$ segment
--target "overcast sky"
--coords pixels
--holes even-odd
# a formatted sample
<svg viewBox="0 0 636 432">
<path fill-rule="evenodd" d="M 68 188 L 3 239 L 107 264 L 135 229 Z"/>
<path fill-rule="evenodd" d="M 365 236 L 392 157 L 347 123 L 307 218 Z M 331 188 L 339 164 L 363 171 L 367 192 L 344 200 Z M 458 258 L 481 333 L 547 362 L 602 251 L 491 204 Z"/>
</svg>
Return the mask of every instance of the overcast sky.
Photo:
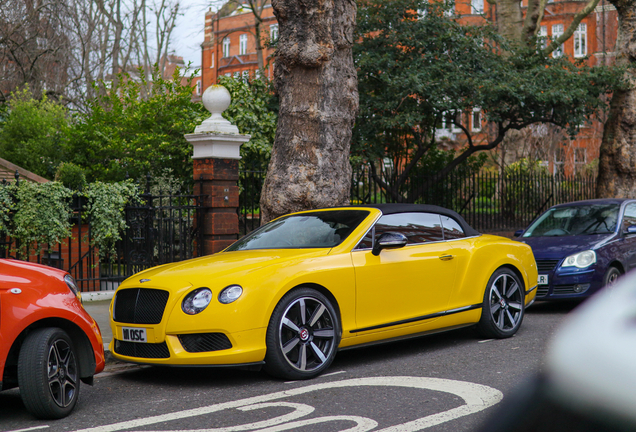
<svg viewBox="0 0 636 432">
<path fill-rule="evenodd" d="M 214 12 L 225 2 L 218 0 L 181 0 L 181 9 L 184 13 L 177 21 L 173 34 L 171 52 L 183 57 L 186 64 L 191 60 L 192 66 L 201 67 L 201 45 L 204 35 L 204 28 L 205 12 L 211 7 Z"/>
</svg>

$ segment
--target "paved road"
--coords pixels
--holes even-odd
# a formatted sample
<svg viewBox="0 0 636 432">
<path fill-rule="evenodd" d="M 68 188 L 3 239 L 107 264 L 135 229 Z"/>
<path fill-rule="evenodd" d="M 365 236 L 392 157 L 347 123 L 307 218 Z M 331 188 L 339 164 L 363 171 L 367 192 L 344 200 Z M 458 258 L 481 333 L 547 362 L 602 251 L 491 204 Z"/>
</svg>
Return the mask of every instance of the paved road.
<svg viewBox="0 0 636 432">
<path fill-rule="evenodd" d="M 208 368 L 163 368 L 114 365 L 96 379 L 95 387 L 83 386 L 80 402 L 70 417 L 57 421 L 37 421 L 24 411 L 17 389 L 0 393 L 0 431 L 24 430 L 69 431 L 88 429 L 97 432 L 121 430 L 158 431 L 206 430 L 223 431 L 256 430 L 272 432 L 282 430 L 307 431 L 384 431 L 403 432 L 419 430 L 436 431 L 472 431 L 477 429 L 493 410 L 490 406 L 541 369 L 546 342 L 574 304 L 538 304 L 529 309 L 519 334 L 509 340 L 479 340 L 469 328 L 449 333 L 341 352 L 327 374 L 310 381 L 285 382 L 273 379 L 261 372 Z"/>
</svg>

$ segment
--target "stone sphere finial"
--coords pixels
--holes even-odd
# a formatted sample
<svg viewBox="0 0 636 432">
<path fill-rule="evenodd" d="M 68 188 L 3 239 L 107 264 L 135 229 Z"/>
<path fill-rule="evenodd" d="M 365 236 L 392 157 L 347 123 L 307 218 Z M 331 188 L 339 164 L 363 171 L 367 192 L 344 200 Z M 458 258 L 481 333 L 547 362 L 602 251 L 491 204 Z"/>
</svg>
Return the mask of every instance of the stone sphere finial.
<svg viewBox="0 0 636 432">
<path fill-rule="evenodd" d="M 212 85 L 206 89 L 202 97 L 202 101 L 204 106 L 212 115 L 195 128 L 195 133 L 215 132 L 220 133 L 238 134 L 238 128 L 222 117 L 222 113 L 230 106 L 231 100 L 230 92 L 223 86 L 219 85 Z"/>
</svg>

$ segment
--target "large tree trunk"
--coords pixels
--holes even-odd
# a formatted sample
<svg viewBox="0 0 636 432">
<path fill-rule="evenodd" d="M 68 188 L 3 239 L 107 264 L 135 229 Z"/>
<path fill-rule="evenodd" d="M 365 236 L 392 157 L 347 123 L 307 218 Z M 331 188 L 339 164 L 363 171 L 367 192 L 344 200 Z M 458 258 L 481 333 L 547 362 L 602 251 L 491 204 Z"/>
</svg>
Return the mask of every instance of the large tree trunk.
<svg viewBox="0 0 636 432">
<path fill-rule="evenodd" d="M 632 69 L 628 69 L 625 74 L 630 87 L 626 90 L 618 90 L 614 92 L 611 102 L 609 116 L 604 129 L 603 139 L 600 147 L 599 170 L 597 182 L 597 197 L 636 198 L 636 72 Z M 636 8 L 636 0 L 611 0 L 610 2 L 616 7 L 619 18 L 619 27 L 617 45 L 617 64 L 627 65 L 634 62 L 636 55 L 636 21 L 634 21 L 634 12 Z"/>
<path fill-rule="evenodd" d="M 280 110 L 276 136 L 261 199 L 262 218 L 264 222 L 289 212 L 328 206 L 345 205 L 349 202 L 351 170 L 349 156 L 352 129 L 358 107 L 357 76 L 352 57 L 352 47 L 356 13 L 355 0 L 273 0 L 272 5 L 280 27 L 280 33 L 275 68 L 275 83 L 280 99 Z"/>
</svg>

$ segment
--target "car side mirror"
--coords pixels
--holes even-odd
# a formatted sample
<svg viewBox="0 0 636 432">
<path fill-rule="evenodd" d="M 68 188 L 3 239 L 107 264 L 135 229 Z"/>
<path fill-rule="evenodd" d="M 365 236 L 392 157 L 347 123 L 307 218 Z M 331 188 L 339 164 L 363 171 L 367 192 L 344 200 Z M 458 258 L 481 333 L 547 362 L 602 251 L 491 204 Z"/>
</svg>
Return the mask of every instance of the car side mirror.
<svg viewBox="0 0 636 432">
<path fill-rule="evenodd" d="M 399 248 L 403 247 L 407 244 L 408 240 L 406 236 L 400 233 L 392 232 L 385 232 L 376 238 L 376 240 L 372 252 L 373 255 L 378 256 L 382 249 L 388 249 Z"/>
<path fill-rule="evenodd" d="M 520 237 L 524 232 L 524 230 L 522 229 L 518 230 L 513 234 L 513 237 Z"/>
<path fill-rule="evenodd" d="M 625 232 L 625 233 L 629 235 L 636 234 L 636 225 L 631 225 L 629 226 L 628 226 Z"/>
</svg>

